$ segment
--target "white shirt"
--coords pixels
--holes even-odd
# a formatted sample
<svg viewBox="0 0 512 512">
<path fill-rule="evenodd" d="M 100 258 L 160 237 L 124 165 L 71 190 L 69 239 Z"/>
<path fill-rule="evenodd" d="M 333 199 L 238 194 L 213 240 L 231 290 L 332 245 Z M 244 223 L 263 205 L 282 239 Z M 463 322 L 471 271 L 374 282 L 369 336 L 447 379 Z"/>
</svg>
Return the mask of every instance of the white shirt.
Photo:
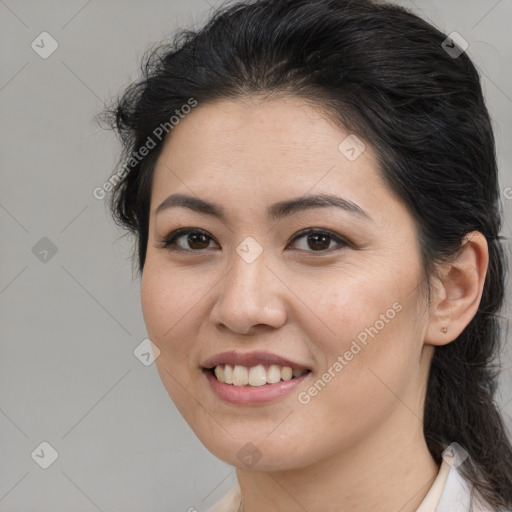
<svg viewBox="0 0 512 512">
<path fill-rule="evenodd" d="M 467 482 L 455 466 L 448 463 L 447 459 L 443 459 L 439 472 L 429 491 L 420 505 L 416 512 L 468 512 L 471 488 L 471 484 Z M 241 497 L 239 484 L 237 484 L 229 490 L 227 494 L 206 512 L 237 512 L 239 508 Z M 474 501 L 473 506 L 473 512 L 494 512 L 490 506 L 486 508 L 479 508 L 478 504 Z"/>
</svg>

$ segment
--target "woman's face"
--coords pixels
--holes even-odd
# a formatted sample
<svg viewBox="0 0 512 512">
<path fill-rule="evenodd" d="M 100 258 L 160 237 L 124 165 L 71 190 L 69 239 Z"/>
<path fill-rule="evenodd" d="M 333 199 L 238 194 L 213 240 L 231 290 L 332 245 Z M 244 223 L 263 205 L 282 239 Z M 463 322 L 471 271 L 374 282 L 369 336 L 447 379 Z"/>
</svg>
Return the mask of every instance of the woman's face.
<svg viewBox="0 0 512 512">
<path fill-rule="evenodd" d="M 141 286 L 143 313 L 150 338 L 161 352 L 155 363 L 167 391 L 188 424 L 211 452 L 231 465 L 269 470 L 300 468 L 338 453 L 363 447 L 371 451 L 384 442 L 395 444 L 421 430 L 422 407 L 431 349 L 423 344 L 428 321 L 416 228 L 405 206 L 395 198 L 379 176 L 376 157 L 369 145 L 363 150 L 350 136 L 300 99 L 290 97 L 271 100 L 225 100 L 198 106 L 175 126 L 166 142 L 154 172 L 148 246 Z M 236 379 L 250 377 L 253 385 L 224 384 L 211 375 L 212 357 L 225 353 L 217 361 L 223 369 L 227 362 L 255 370 L 235 369 Z M 182 205 L 156 209 L 173 193 L 216 204 L 210 213 Z M 287 208 L 279 204 L 321 195 L 337 198 L 338 206 L 324 200 L 323 206 L 298 203 Z M 301 378 L 263 384 L 287 376 L 286 364 L 293 369 L 309 369 Z M 163 242 L 170 234 L 183 227 L 196 232 L 181 234 L 165 249 Z M 318 234 L 302 233 L 311 228 Z M 221 209 L 224 217 L 212 214 Z"/>
</svg>

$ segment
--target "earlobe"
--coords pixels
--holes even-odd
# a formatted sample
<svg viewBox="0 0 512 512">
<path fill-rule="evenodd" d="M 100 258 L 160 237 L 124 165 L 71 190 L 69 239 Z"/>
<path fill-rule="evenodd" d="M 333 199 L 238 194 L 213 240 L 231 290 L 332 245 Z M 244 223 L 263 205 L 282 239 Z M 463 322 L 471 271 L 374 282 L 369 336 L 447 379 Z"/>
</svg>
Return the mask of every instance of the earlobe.
<svg viewBox="0 0 512 512">
<path fill-rule="evenodd" d="M 429 323 L 424 342 L 428 345 L 444 345 L 456 339 L 473 318 L 479 307 L 488 266 L 488 247 L 486 239 L 482 233 L 475 231 L 466 235 L 459 251 L 454 259 L 448 263 L 443 263 L 438 270 L 438 276 L 435 280 L 435 285 L 432 290 L 432 301 L 429 313 Z"/>
</svg>

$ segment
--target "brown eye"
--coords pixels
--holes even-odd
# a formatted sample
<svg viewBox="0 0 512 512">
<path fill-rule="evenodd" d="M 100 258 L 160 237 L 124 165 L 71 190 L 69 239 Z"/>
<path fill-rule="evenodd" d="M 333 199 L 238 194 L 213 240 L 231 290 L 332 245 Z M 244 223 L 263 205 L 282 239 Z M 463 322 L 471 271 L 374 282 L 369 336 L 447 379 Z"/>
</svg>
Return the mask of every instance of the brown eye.
<svg viewBox="0 0 512 512">
<path fill-rule="evenodd" d="M 310 252 L 326 252 L 332 248 L 331 243 L 335 242 L 334 246 L 338 245 L 343 247 L 349 244 L 339 236 L 329 231 L 316 231 L 311 229 L 300 234 L 293 239 L 294 244 L 297 240 L 304 239 L 306 240 L 299 249 Z"/>
<path fill-rule="evenodd" d="M 210 243 L 213 239 L 204 231 L 196 229 L 180 229 L 170 234 L 162 243 L 161 247 L 173 251 L 201 251 L 207 249 Z M 183 242 L 175 243 L 180 240 L 184 240 Z"/>
<path fill-rule="evenodd" d="M 187 234 L 187 242 L 192 249 L 204 249 L 208 247 L 209 243 L 208 238 L 205 234 L 201 233 L 196 233 L 195 232 Z"/>
<path fill-rule="evenodd" d="M 319 234 L 313 234 L 307 236 L 307 241 L 310 247 L 315 250 L 325 250 L 329 248 L 330 242 L 332 240 L 329 235 Z"/>
</svg>

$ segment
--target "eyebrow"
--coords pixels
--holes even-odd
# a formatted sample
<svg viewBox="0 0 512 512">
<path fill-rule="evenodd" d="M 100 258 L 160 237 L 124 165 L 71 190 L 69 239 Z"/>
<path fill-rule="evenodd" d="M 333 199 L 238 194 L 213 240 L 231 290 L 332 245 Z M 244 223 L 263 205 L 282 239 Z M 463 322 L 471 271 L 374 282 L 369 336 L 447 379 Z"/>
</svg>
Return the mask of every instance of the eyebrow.
<svg viewBox="0 0 512 512">
<path fill-rule="evenodd" d="M 295 213 L 318 208 L 335 207 L 340 208 L 361 218 L 367 220 L 371 220 L 369 214 L 358 205 L 351 201 L 335 195 L 327 194 L 303 196 L 275 203 L 268 208 L 268 215 L 274 220 L 278 220 Z M 201 214 L 212 216 L 226 222 L 226 212 L 222 206 L 200 198 L 183 194 L 172 194 L 165 199 L 155 210 L 155 216 L 165 210 L 176 207 L 185 207 Z"/>
</svg>

